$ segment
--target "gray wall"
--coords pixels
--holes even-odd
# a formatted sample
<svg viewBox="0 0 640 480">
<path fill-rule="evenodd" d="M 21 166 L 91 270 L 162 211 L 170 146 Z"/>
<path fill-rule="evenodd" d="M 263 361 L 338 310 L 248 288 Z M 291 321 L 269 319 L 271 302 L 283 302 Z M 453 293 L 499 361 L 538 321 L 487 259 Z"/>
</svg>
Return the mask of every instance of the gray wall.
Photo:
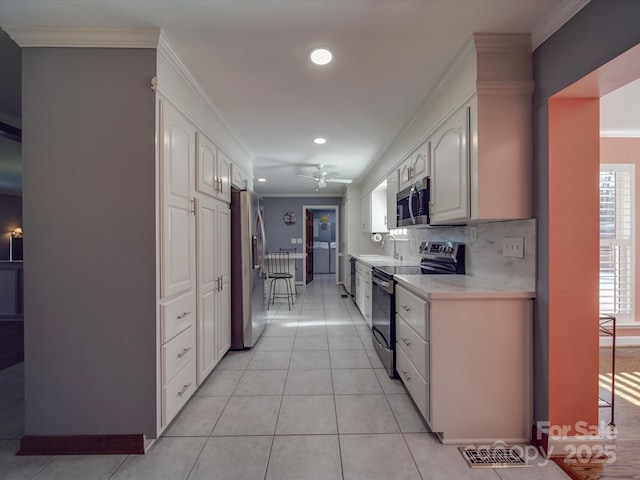
<svg viewBox="0 0 640 480">
<path fill-rule="evenodd" d="M 0 260 L 9 260 L 9 252 L 10 232 L 17 227 L 22 227 L 22 197 L 11 195 L 0 194 Z"/>
<path fill-rule="evenodd" d="M 338 206 L 339 215 L 342 215 L 341 211 L 342 197 L 264 197 L 265 222 L 265 226 L 267 238 L 267 247 L 268 251 L 277 251 L 281 248 L 286 248 L 297 247 L 297 252 L 303 252 L 303 245 L 297 244 L 295 245 L 291 244 L 291 238 L 302 238 L 305 221 L 304 218 L 303 206 L 324 205 L 334 205 Z M 291 226 L 287 225 L 283 222 L 283 215 L 287 212 L 294 212 L 297 216 L 297 223 Z M 297 262 L 297 271 L 296 279 L 301 282 L 303 278 L 303 263 L 301 259 Z"/>
<path fill-rule="evenodd" d="M 4 31 L 0 29 L 0 70 L 3 74 L 0 74 L 0 112 L 10 115 L 19 119 L 21 118 L 21 49 Z"/>
<path fill-rule="evenodd" d="M 26 251 L 30 259 L 25 264 L 25 303 L 26 435 L 113 434 L 154 433 L 156 421 L 156 290 L 155 95 L 150 88 L 150 80 L 156 73 L 156 51 L 151 49 L 27 48 L 23 50 L 23 209 Z"/>
<path fill-rule="evenodd" d="M 549 409 L 548 400 L 549 365 L 548 360 L 549 331 L 548 324 L 549 300 L 549 253 L 548 236 L 549 232 L 548 143 L 548 98 L 632 47 L 640 43 L 640 29 L 637 22 L 640 17 L 640 0 L 590 0 L 592 1 L 543 44 L 535 50 L 533 58 L 535 89 L 533 101 L 533 157 L 534 211 L 538 224 L 537 298 L 535 304 L 534 343 L 535 369 L 534 376 L 535 396 L 534 415 L 536 420 L 548 420 Z"/>
</svg>

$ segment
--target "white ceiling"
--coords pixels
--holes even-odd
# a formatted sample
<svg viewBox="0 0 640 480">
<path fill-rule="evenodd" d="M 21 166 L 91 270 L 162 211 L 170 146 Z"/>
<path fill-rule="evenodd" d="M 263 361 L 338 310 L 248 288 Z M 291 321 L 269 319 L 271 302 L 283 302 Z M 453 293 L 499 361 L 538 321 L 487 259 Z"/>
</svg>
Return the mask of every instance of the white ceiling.
<svg viewBox="0 0 640 480">
<path fill-rule="evenodd" d="M 640 78 L 608 94 L 601 97 L 600 104 L 600 121 L 601 135 L 605 136 L 628 137 L 640 137 Z"/>
<path fill-rule="evenodd" d="M 0 24 L 6 26 L 63 26 L 160 27 L 254 159 L 254 176 L 267 178 L 267 182 L 254 184 L 257 191 L 264 194 L 315 194 L 315 182 L 295 176 L 314 172 L 313 164 L 325 164 L 325 171 L 337 171 L 342 178 L 360 179 L 371 168 L 410 119 L 472 32 L 533 32 L 534 48 L 586 3 L 582 0 L 140 0 L 65 0 L 1 0 L 0 5 Z M 334 50 L 334 61 L 323 68 L 308 63 L 307 52 L 318 44 Z M 344 185 L 331 184 L 319 193 L 341 194 Z M 327 137 L 327 144 L 319 146 L 311 141 L 318 136 Z"/>
</svg>

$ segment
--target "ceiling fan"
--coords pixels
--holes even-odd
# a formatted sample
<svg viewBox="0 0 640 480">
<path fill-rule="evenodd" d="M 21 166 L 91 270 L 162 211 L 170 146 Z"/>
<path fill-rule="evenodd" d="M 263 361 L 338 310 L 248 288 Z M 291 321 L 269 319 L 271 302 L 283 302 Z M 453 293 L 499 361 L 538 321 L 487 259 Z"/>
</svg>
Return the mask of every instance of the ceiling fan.
<svg viewBox="0 0 640 480">
<path fill-rule="evenodd" d="M 304 175 L 297 175 L 300 177 L 312 179 L 316 182 L 317 189 L 326 187 L 328 183 L 335 183 L 350 184 L 354 181 L 350 179 L 335 178 L 334 176 L 338 175 L 337 171 L 328 173 L 323 170 L 324 165 L 318 164 L 316 166 L 317 170 L 313 172 L 312 176 Z"/>
</svg>

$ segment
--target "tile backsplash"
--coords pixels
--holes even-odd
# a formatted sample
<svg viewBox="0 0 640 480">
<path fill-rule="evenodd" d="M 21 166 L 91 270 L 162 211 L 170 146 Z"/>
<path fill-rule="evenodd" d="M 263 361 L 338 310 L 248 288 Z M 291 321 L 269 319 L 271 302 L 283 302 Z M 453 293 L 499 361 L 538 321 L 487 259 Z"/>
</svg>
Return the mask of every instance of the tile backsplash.
<svg viewBox="0 0 640 480">
<path fill-rule="evenodd" d="M 513 286 L 517 285 L 526 290 L 535 290 L 536 261 L 536 220 L 532 219 L 481 223 L 470 225 L 446 227 L 414 228 L 407 229 L 407 235 L 400 235 L 397 239 L 397 251 L 405 261 L 420 261 L 418 249 L 422 241 L 441 241 L 448 240 L 464 243 L 466 251 L 466 274 L 490 278 L 499 283 L 508 283 Z M 524 239 L 524 258 L 508 257 L 503 255 L 503 241 L 504 237 L 519 237 Z M 393 240 L 387 239 L 382 250 L 390 256 L 393 252 Z M 472 241 L 472 229 L 475 229 L 475 241 Z"/>
</svg>

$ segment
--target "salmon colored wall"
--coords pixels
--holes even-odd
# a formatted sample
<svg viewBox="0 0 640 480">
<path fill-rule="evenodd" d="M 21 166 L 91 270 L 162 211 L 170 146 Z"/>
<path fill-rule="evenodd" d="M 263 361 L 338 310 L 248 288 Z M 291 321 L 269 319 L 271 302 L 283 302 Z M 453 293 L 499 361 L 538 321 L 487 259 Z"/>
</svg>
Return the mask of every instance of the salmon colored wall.
<svg viewBox="0 0 640 480">
<path fill-rule="evenodd" d="M 636 183 L 637 185 L 640 173 L 640 138 L 623 138 L 601 137 L 600 142 L 600 163 L 636 164 Z M 636 280 L 634 296 L 636 300 L 636 322 L 639 318 L 640 300 L 640 281 L 637 279 L 640 274 L 640 221 L 636 220 L 635 230 L 636 268 Z M 622 336 L 640 336 L 640 326 L 639 328 L 629 329 L 628 328 L 617 330 L 617 335 Z M 636 189 L 635 203 L 636 213 L 636 218 L 640 213 L 640 195 L 638 189 Z"/>
<path fill-rule="evenodd" d="M 599 99 L 564 98 L 550 97 L 549 102 L 549 420 L 551 425 L 570 426 L 569 434 L 575 434 L 573 428 L 577 422 L 586 422 L 590 425 L 598 425 L 598 385 L 599 341 L 598 336 L 599 220 Z"/>
</svg>

